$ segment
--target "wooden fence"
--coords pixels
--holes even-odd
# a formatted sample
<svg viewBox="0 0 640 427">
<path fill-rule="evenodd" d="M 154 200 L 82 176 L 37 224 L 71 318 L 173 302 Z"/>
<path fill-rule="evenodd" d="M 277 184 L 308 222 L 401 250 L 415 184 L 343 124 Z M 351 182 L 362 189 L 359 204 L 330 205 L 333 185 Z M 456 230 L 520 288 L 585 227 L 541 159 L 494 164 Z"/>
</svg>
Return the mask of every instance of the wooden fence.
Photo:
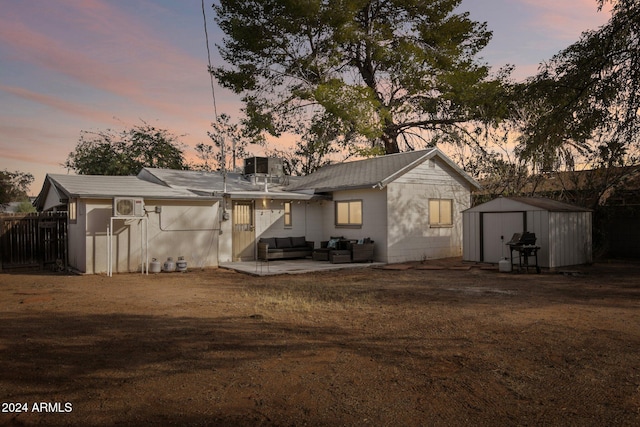
<svg viewBox="0 0 640 427">
<path fill-rule="evenodd" d="M 0 214 L 0 272 L 18 268 L 63 269 L 67 268 L 67 212 L 51 212 L 49 213 L 23 214 Z"/>
</svg>

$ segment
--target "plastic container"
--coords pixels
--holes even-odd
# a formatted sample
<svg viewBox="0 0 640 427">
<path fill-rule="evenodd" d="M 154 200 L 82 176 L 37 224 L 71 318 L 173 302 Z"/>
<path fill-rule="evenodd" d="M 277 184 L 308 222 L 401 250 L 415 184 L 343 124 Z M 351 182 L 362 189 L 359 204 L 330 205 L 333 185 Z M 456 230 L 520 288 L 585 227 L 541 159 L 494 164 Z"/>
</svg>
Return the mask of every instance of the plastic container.
<svg viewBox="0 0 640 427">
<path fill-rule="evenodd" d="M 511 262 L 506 258 L 504 258 L 500 260 L 498 264 L 499 270 L 501 272 L 511 272 L 512 268 Z"/>
</svg>

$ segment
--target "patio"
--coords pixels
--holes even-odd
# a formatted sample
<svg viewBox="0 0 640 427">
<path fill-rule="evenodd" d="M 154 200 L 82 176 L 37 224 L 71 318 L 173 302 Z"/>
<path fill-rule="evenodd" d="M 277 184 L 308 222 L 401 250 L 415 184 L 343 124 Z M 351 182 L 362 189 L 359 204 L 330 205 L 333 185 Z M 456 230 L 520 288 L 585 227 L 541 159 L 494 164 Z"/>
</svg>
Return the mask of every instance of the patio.
<svg viewBox="0 0 640 427">
<path fill-rule="evenodd" d="M 376 262 L 370 263 L 353 263 L 333 264 L 328 262 L 316 261 L 309 259 L 294 259 L 290 260 L 272 260 L 267 262 L 259 261 L 249 261 L 239 262 L 221 263 L 218 267 L 253 275 L 262 276 L 288 274 L 298 274 L 323 271 L 332 271 L 336 270 L 360 268 L 380 267 L 385 265 L 385 263 Z"/>
</svg>

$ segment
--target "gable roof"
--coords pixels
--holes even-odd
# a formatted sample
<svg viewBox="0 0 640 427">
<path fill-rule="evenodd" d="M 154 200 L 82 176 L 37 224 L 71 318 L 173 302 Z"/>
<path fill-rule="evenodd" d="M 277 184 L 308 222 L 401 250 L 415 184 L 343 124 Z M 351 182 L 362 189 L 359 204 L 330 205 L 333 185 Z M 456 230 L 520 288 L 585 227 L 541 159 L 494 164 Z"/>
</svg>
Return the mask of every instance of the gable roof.
<svg viewBox="0 0 640 427">
<path fill-rule="evenodd" d="M 317 193 L 348 189 L 383 187 L 422 163 L 435 157 L 441 159 L 473 187 L 480 188 L 479 184 L 455 164 L 437 148 L 432 148 L 427 150 L 415 151 L 382 156 L 361 160 L 326 166 L 302 178 L 286 187 L 287 191 L 313 190 Z"/>
<path fill-rule="evenodd" d="M 39 209 L 43 208 L 49 191 L 53 188 L 57 193 L 61 203 L 65 203 L 70 198 L 91 198 L 138 197 L 158 199 L 176 199 L 180 200 L 191 199 L 207 199 L 190 191 L 183 189 L 177 189 L 142 180 L 135 176 L 75 175 L 53 174 L 47 174 L 42 188 L 33 205 Z"/>
</svg>

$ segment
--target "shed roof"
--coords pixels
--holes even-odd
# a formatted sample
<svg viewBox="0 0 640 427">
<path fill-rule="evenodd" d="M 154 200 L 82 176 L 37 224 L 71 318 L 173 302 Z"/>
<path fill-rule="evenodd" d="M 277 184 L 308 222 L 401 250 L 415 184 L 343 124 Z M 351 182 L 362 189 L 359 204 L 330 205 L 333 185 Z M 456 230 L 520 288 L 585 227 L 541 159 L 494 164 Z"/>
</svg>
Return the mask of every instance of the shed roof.
<svg viewBox="0 0 640 427">
<path fill-rule="evenodd" d="M 537 197 L 500 197 L 466 210 L 465 212 L 469 211 L 478 212 L 496 212 L 512 210 L 515 205 L 518 209 L 527 210 L 542 210 L 552 212 L 590 212 L 589 209 L 550 199 Z M 527 209 L 527 207 L 532 208 L 536 209 Z"/>
<path fill-rule="evenodd" d="M 479 188 L 479 184 L 455 164 L 437 148 L 394 154 L 326 166 L 304 177 L 286 187 L 288 191 L 307 190 L 313 189 L 317 192 L 325 192 L 346 189 L 383 187 L 417 166 L 427 160 L 437 157 L 447 163 L 451 168 L 468 182 L 472 187 Z"/>
</svg>

